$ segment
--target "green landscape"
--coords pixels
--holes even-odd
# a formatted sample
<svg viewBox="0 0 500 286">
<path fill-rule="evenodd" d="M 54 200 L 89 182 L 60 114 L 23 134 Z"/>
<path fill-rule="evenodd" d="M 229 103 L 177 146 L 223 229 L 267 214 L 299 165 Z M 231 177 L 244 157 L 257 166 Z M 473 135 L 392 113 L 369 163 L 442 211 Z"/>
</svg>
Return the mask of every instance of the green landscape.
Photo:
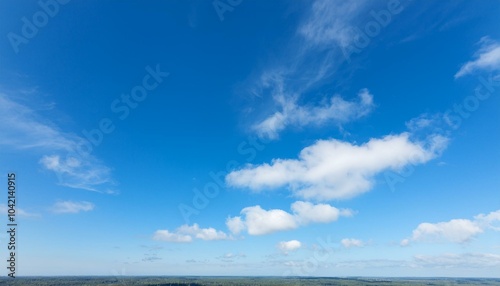
<svg viewBox="0 0 500 286">
<path fill-rule="evenodd" d="M 259 285 L 263 286 L 268 285 L 276 286 L 281 285 L 325 285 L 352 286 L 375 285 L 406 285 L 410 286 L 431 285 L 460 285 L 464 286 L 471 285 L 500 285 L 500 279 L 494 278 L 368 278 L 358 277 L 342 278 L 320 277 L 230 277 L 200 277 L 196 276 L 184 277 L 161 277 L 156 277 L 36 277 L 4 278 L 0 279 L 0 285 L 52 286 L 95 285 L 112 285 L 116 286 L 121 285 L 176 286 L 242 286 Z"/>
</svg>

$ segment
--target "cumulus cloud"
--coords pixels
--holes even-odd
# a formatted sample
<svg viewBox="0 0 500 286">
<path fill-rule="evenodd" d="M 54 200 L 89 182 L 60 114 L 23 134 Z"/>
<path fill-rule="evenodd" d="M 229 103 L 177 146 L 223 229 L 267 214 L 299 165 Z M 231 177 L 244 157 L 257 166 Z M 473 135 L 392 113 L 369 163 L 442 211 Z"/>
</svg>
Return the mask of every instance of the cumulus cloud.
<svg viewBox="0 0 500 286">
<path fill-rule="evenodd" d="M 298 224 L 293 215 L 285 211 L 278 209 L 273 209 L 268 211 L 263 209 L 258 205 L 257 206 L 247 207 L 242 210 L 241 213 L 245 218 L 238 217 L 228 218 L 226 223 L 229 227 L 235 220 L 241 223 L 239 227 L 240 231 L 244 229 L 251 235 L 259 235 L 266 234 L 278 231 L 282 231 L 294 229 L 298 227 Z M 236 229 L 230 228 L 231 232 Z M 238 234 L 238 231 L 233 233 Z"/>
<path fill-rule="evenodd" d="M 85 201 L 76 202 L 74 201 L 60 201 L 55 203 L 52 207 L 52 212 L 60 214 L 70 213 L 74 214 L 75 213 L 92 211 L 93 210 L 95 206 L 93 203 Z"/>
<path fill-rule="evenodd" d="M 348 217 L 353 215 L 352 211 L 348 209 L 338 209 L 327 204 L 313 204 L 309 202 L 297 201 L 291 205 L 291 209 L 295 215 L 295 219 L 301 224 L 318 223 L 328 223 L 337 220 L 339 216 L 346 216 Z"/>
<path fill-rule="evenodd" d="M 341 244 L 346 248 L 359 247 L 363 247 L 364 245 L 363 241 L 362 241 L 358 239 L 349 238 L 345 238 L 341 240 Z"/>
<path fill-rule="evenodd" d="M 277 248 L 285 254 L 287 254 L 292 251 L 295 251 L 301 248 L 302 247 L 302 243 L 300 241 L 296 240 L 291 240 L 289 241 L 282 241 L 278 243 Z"/>
<path fill-rule="evenodd" d="M 278 134 L 288 126 L 297 127 L 303 127 L 311 125 L 319 126 L 326 123 L 342 124 L 367 115 L 374 108 L 373 95 L 366 89 L 362 89 L 358 94 L 358 101 L 348 101 L 337 95 L 331 97 L 318 105 L 299 105 L 296 98 L 287 98 L 282 94 L 274 95 L 280 99 L 275 98 L 280 110 L 271 115 L 255 125 L 254 128 L 259 136 L 274 139 L 278 138 Z"/>
<path fill-rule="evenodd" d="M 240 212 L 242 216 L 230 217 L 226 220 L 226 224 L 232 233 L 237 234 L 245 230 L 251 235 L 262 235 L 280 231 L 292 230 L 304 225 L 312 223 L 327 223 L 335 221 L 341 216 L 350 216 L 354 213 L 351 210 L 345 209 L 340 210 L 332 206 L 325 204 L 314 204 L 307 202 L 297 201 L 291 205 L 292 214 L 280 209 L 263 210 L 259 205 L 245 208 Z"/>
<path fill-rule="evenodd" d="M 480 47 L 478 51 L 474 54 L 474 59 L 464 64 L 460 69 L 455 75 L 455 79 L 475 72 L 481 70 L 489 71 L 493 71 L 500 70 L 500 43 L 494 41 L 487 37 L 483 37 L 479 42 Z"/>
<path fill-rule="evenodd" d="M 201 228 L 196 223 L 191 226 L 187 225 L 183 225 L 176 229 L 175 231 L 171 232 L 168 230 L 157 230 L 153 236 L 154 241 L 155 240 L 171 242 L 191 242 L 195 239 L 199 239 L 208 241 L 215 240 L 223 240 L 232 239 L 226 233 L 217 230 L 213 228 Z"/>
<path fill-rule="evenodd" d="M 334 139 L 326 140 L 320 140 L 302 150 L 297 159 L 273 159 L 271 163 L 266 163 L 259 165 L 250 165 L 230 173 L 225 178 L 229 186 L 244 188 L 257 192 L 267 189 L 274 189 L 286 187 L 295 195 L 305 199 L 326 200 L 351 198 L 368 191 L 372 188 L 374 176 L 386 170 L 398 170 L 409 164 L 414 165 L 424 163 L 438 156 L 447 144 L 447 138 L 440 135 L 434 135 L 427 137 L 426 141 L 412 141 L 408 132 L 395 135 L 390 135 L 380 138 L 374 138 L 363 144 L 359 145 Z"/>
<path fill-rule="evenodd" d="M 434 223 L 422 223 L 413 231 L 412 240 L 416 241 L 420 241 L 442 239 L 453 242 L 460 243 L 468 241 L 473 237 L 480 233 L 484 231 L 473 222 L 469 220 L 465 219 L 454 219 L 447 222 Z"/>
<path fill-rule="evenodd" d="M 429 223 L 427 222 L 419 224 L 416 229 L 413 230 L 412 236 L 401 241 L 401 246 L 406 246 L 413 242 L 443 242 L 464 243 L 469 241 L 479 234 L 484 232 L 487 229 L 491 229 L 499 231 L 500 229 L 493 224 L 500 222 L 500 210 L 497 211 L 486 214 L 480 214 L 475 216 L 473 220 L 465 219 L 453 219 L 447 222 Z"/>
<path fill-rule="evenodd" d="M 56 125 L 39 115 L 36 111 L 24 104 L 18 103 L 5 94 L 0 93 L 0 131 L 3 135 L 0 139 L 0 146 L 20 150 L 31 150 L 37 153 L 46 154 L 38 161 L 45 169 L 53 172 L 57 175 L 60 185 L 68 187 L 93 191 L 108 192 L 109 186 L 113 184 L 110 169 L 94 156 L 83 150 L 88 150 L 90 143 L 82 137 L 61 131 Z"/>
<path fill-rule="evenodd" d="M 157 230 L 154 235 L 153 238 L 155 240 L 171 242 L 175 242 L 179 243 L 184 242 L 190 242 L 194 239 L 189 235 L 176 233 L 175 232 L 171 232 L 167 230 Z"/>
</svg>

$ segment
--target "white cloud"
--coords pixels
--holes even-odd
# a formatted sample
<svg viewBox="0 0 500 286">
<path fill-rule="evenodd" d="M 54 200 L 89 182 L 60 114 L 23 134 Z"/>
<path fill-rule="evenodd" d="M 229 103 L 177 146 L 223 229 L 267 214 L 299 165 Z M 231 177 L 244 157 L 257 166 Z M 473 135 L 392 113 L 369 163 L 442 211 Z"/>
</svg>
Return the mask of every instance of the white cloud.
<svg viewBox="0 0 500 286">
<path fill-rule="evenodd" d="M 436 132 L 436 129 L 442 129 L 449 128 L 449 125 L 445 125 L 446 123 L 446 117 L 439 113 L 433 114 L 423 113 L 416 117 L 411 119 L 407 122 L 405 124 L 409 131 L 413 133 L 425 130 L 431 129 L 431 131 Z"/>
<path fill-rule="evenodd" d="M 182 234 L 169 232 L 168 230 L 157 230 L 154 235 L 153 238 L 155 240 L 171 242 L 179 242 L 177 243 L 186 242 L 190 242 L 194 239 L 189 235 Z"/>
<path fill-rule="evenodd" d="M 476 268 L 480 268 L 491 267 L 500 265 L 500 255 L 496 254 L 486 253 L 466 253 L 460 254 L 446 253 L 448 254 L 434 255 L 436 256 L 422 255 L 417 255 L 413 258 L 417 264 L 424 267 L 438 267 L 449 268 L 453 267 Z"/>
<path fill-rule="evenodd" d="M 274 139 L 278 138 L 278 134 L 288 126 L 299 127 L 303 127 L 311 125 L 319 126 L 326 123 L 342 124 L 367 115 L 374 108 L 373 99 L 373 95 L 366 89 L 362 89 L 358 94 L 358 101 L 347 101 L 338 95 L 333 96 L 322 103 L 318 105 L 305 105 L 301 106 L 296 103 L 297 98 L 286 98 L 282 94 L 278 95 L 281 99 L 275 99 L 281 110 L 264 119 L 253 127 L 259 136 Z"/>
<path fill-rule="evenodd" d="M 236 254 L 230 252 L 218 257 L 215 258 L 225 262 L 233 262 L 238 259 L 241 259 L 246 257 L 246 255 L 242 253 Z"/>
<path fill-rule="evenodd" d="M 416 255 L 410 260 L 375 259 L 339 261 L 332 264 L 332 267 L 339 268 L 356 268 L 360 269 L 367 268 L 379 268 L 394 269 L 403 267 L 412 269 L 419 268 L 441 268 L 446 269 L 455 268 L 464 269 L 479 268 L 479 269 L 500 266 L 500 255 L 491 253 L 443 253 L 445 254 L 431 255 Z"/>
<path fill-rule="evenodd" d="M 298 227 L 298 225 L 293 215 L 279 209 L 274 209 L 267 211 L 263 209 L 257 205 L 258 206 L 247 207 L 242 210 L 241 214 L 245 216 L 244 224 L 247 231 L 250 235 L 259 235 L 266 234 L 278 231 L 282 231 L 294 229 Z M 231 221 L 235 218 L 230 218 L 227 220 Z M 242 221 L 240 217 L 238 217 Z"/>
<path fill-rule="evenodd" d="M 301 248 L 302 247 L 302 243 L 300 241 L 296 240 L 291 240 L 289 241 L 282 241 L 278 243 L 277 248 L 285 254 L 287 254 L 292 251 L 295 251 Z"/>
<path fill-rule="evenodd" d="M 156 240 L 172 242 L 190 242 L 194 239 L 199 239 L 208 241 L 215 240 L 226 240 L 232 238 L 225 233 L 217 230 L 213 228 L 201 228 L 196 223 L 191 226 L 187 225 L 183 225 L 178 228 L 173 232 L 166 230 L 157 230 L 153 236 L 153 239 Z"/>
<path fill-rule="evenodd" d="M 347 209 L 340 210 L 327 204 L 313 204 L 309 202 L 297 201 L 291 205 L 291 209 L 295 215 L 295 219 L 301 224 L 318 223 L 328 223 L 337 220 L 339 216 L 352 216 L 352 211 Z"/>
<path fill-rule="evenodd" d="M 410 244 L 410 240 L 408 239 L 403 239 L 400 243 L 400 245 L 404 247 L 409 245 Z"/>
<path fill-rule="evenodd" d="M 307 18 L 298 29 L 300 35 L 304 37 L 307 43 L 322 47 L 335 45 L 344 47 L 350 44 L 355 39 L 356 34 L 353 28 L 357 16 L 364 10 L 367 3 L 366 1 L 340 1 L 318 0 L 312 4 L 310 13 Z"/>
<path fill-rule="evenodd" d="M 442 222 L 434 224 L 430 223 L 422 223 L 413 231 L 412 240 L 419 241 L 442 239 L 453 242 L 460 243 L 468 241 L 473 237 L 478 234 L 484 231 L 473 222 L 469 220 L 465 219 L 454 219 L 447 222 Z"/>
<path fill-rule="evenodd" d="M 216 229 L 212 228 L 200 228 L 197 224 L 193 224 L 193 226 L 184 225 L 178 228 L 177 232 L 190 235 L 198 239 L 207 240 L 221 240 L 228 239 L 228 237 L 225 233 L 221 231 L 217 231 Z"/>
<path fill-rule="evenodd" d="M 38 217 L 41 215 L 25 211 L 25 210 L 20 208 L 16 208 L 16 216 L 25 217 L 25 218 L 34 217 Z M 0 204 L 0 214 L 5 215 L 9 214 L 8 213 L 9 208 L 8 207 L 6 204 Z"/>
<path fill-rule="evenodd" d="M 481 46 L 479 50 L 475 53 L 474 57 L 475 59 L 465 63 L 455 75 L 455 79 L 475 72 L 479 70 L 484 70 L 489 71 L 500 70 L 500 43 L 493 41 L 487 37 L 483 37 L 479 43 Z"/>
<path fill-rule="evenodd" d="M 469 241 L 479 234 L 484 232 L 487 229 L 492 229 L 500 232 L 500 229 L 493 224 L 500 221 L 500 210 L 497 211 L 493 212 L 486 215 L 482 214 L 475 216 L 473 220 L 465 219 L 453 219 L 447 222 L 429 223 L 421 223 L 413 232 L 411 237 L 401 241 L 401 246 L 406 246 L 413 242 L 443 242 L 464 243 Z"/>
<path fill-rule="evenodd" d="M 0 129 L 5 136 L 0 137 L 0 145 L 2 145 L 22 150 L 35 148 L 45 150 L 62 150 L 69 151 L 76 147 L 75 137 L 68 134 L 64 134 L 57 129 L 54 125 L 37 115 L 35 111 L 25 105 L 15 102 L 6 95 L 0 92 L 0 118 L 3 123 L 0 127 Z"/>
<path fill-rule="evenodd" d="M 72 213 L 87 212 L 93 210 L 95 206 L 94 204 L 86 201 L 75 202 L 73 201 L 59 201 L 54 204 L 52 208 L 52 212 L 61 214 L 64 213 Z"/>
<path fill-rule="evenodd" d="M 274 107 L 253 108 L 267 111 L 263 117 L 259 113 L 257 123 L 252 124 L 253 130 L 260 136 L 272 139 L 278 138 L 281 131 L 289 127 L 299 128 L 309 126 L 315 126 L 327 124 L 341 125 L 364 116 L 371 112 L 374 107 L 372 96 L 366 89 L 360 91 L 356 100 L 346 100 L 339 95 L 323 96 L 317 101 L 317 94 L 310 94 L 311 91 L 318 92 L 315 88 L 333 78 L 337 69 L 346 61 L 345 48 L 353 42 L 359 35 L 360 31 L 353 28 L 361 23 L 361 17 L 371 6 L 380 5 L 369 1 L 357 1 L 353 2 L 339 1 L 318 0 L 313 2 L 310 9 L 305 12 L 305 17 L 300 21 L 295 33 L 290 39 L 286 47 L 281 51 L 282 57 L 274 58 L 271 65 L 265 68 L 251 85 L 250 91 L 258 98 L 272 99 Z"/>
<path fill-rule="evenodd" d="M 351 216 L 353 211 L 345 209 L 341 210 L 326 204 L 319 204 L 315 205 L 308 202 L 297 201 L 291 205 L 292 213 L 289 213 L 280 209 L 263 210 L 259 205 L 245 208 L 240 212 L 242 216 L 231 217 L 226 220 L 226 224 L 232 233 L 237 234 L 245 230 L 251 235 L 262 235 L 280 231 L 292 230 L 304 225 L 312 223 L 327 223 L 335 221 L 341 216 Z"/>
<path fill-rule="evenodd" d="M 363 247 L 364 245 L 363 241 L 362 241 L 358 239 L 349 238 L 345 238 L 341 240 L 341 244 L 346 248 L 359 247 Z"/>
<path fill-rule="evenodd" d="M 70 156 L 63 158 L 59 155 L 45 155 L 39 160 L 40 164 L 48 170 L 52 171 L 57 174 L 61 184 L 68 187 L 90 190 L 91 191 L 97 191 L 96 186 L 108 183 L 112 183 L 110 176 L 110 169 L 100 163 L 96 162 L 95 158 L 89 157 L 85 159 L 81 157 Z"/>
<path fill-rule="evenodd" d="M 266 189 L 276 189 L 282 187 L 286 187 L 299 197 L 307 199 L 326 200 L 351 198 L 368 191 L 372 188 L 374 176 L 388 169 L 397 170 L 409 164 L 419 164 L 427 162 L 437 156 L 446 146 L 447 138 L 439 135 L 432 135 L 428 137 L 426 142 L 411 142 L 409 133 L 402 133 L 398 135 L 391 135 L 380 138 L 375 138 L 362 145 L 357 145 L 335 139 L 325 140 L 320 140 L 302 150 L 297 159 L 274 159 L 270 164 L 266 163 L 255 166 L 250 165 L 242 169 L 231 172 L 226 177 L 227 184 L 234 187 L 245 187 L 257 192 Z"/>
<path fill-rule="evenodd" d="M 100 191 L 99 189 L 107 184 L 112 184 L 110 169 L 93 156 L 84 152 L 77 152 L 89 143 L 82 137 L 60 131 L 55 125 L 48 120 L 38 115 L 36 111 L 25 105 L 16 102 L 10 99 L 7 95 L 0 93 L 0 132 L 3 136 L 0 139 L 0 146 L 18 150 L 31 150 L 35 152 L 45 154 L 38 162 L 46 169 L 54 172 L 57 176 L 61 185 L 69 187 L 94 191 Z"/>
<path fill-rule="evenodd" d="M 475 216 L 474 218 L 475 222 L 483 228 L 487 228 L 492 229 L 498 231 L 500 231 L 500 225 L 498 225 L 500 222 L 500 210 L 496 210 L 498 211 L 491 212 L 488 214 L 480 214 Z"/>
<path fill-rule="evenodd" d="M 237 217 L 228 218 L 226 221 L 226 225 L 230 231 L 232 233 L 237 234 L 244 230 L 245 228 L 245 224 L 242 220 L 241 217 L 237 216 Z"/>
</svg>

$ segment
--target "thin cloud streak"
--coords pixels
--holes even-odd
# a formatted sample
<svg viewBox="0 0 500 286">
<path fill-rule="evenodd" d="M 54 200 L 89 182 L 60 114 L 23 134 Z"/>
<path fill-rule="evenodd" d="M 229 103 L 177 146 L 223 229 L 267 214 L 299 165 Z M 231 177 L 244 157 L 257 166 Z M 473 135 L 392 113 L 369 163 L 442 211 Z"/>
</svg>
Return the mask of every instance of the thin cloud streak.
<svg viewBox="0 0 500 286">
<path fill-rule="evenodd" d="M 85 139 L 74 134 L 63 132 L 52 123 L 38 115 L 34 110 L 25 105 L 16 102 L 10 99 L 7 95 L 0 93 L 0 119 L 3 123 L 0 126 L 0 132 L 4 135 L 0 139 L 0 145 L 11 149 L 24 150 L 31 150 L 35 153 L 39 154 L 43 154 L 39 162 L 44 169 L 54 172 L 58 178 L 59 184 L 67 187 L 99 192 L 108 192 L 110 191 L 101 189 L 113 184 L 110 168 L 106 166 L 94 156 L 79 152 L 85 143 L 89 144 Z"/>
</svg>

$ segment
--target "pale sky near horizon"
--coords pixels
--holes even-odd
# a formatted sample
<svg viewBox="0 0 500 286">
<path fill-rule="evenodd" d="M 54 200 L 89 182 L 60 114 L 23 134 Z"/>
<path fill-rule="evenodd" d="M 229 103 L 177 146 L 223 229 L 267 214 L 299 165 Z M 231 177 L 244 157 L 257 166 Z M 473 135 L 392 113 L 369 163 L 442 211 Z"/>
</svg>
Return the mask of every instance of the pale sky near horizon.
<svg viewBox="0 0 500 286">
<path fill-rule="evenodd" d="M 7 173 L 16 173 L 17 275 L 196 275 L 427 276 L 499 277 L 500 269 L 500 39 L 500 1 L 327 1 L 202 0 L 180 1 L 0 1 L 0 170 L 5 182 L 0 200 L 1 214 L 0 259 L 7 259 Z"/>
</svg>

